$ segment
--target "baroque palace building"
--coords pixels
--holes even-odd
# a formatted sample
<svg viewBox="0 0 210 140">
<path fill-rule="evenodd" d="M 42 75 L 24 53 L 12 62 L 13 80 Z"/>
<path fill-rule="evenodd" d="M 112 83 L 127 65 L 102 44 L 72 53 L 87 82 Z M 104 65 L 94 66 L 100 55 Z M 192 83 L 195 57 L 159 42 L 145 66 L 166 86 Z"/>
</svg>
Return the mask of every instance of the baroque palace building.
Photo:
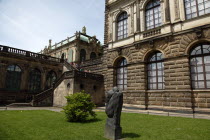
<svg viewBox="0 0 210 140">
<path fill-rule="evenodd" d="M 104 62 L 107 66 L 105 73 L 105 89 L 108 90 L 117 85 L 124 92 L 124 103 L 137 105 L 141 105 L 147 109 L 155 107 L 162 108 L 172 107 L 191 108 L 194 110 L 198 108 L 210 108 L 210 0 L 106 0 L 105 23 L 105 35 Z"/>
<path fill-rule="evenodd" d="M 210 106 L 210 0 L 105 0 L 105 22 L 104 45 L 102 46 L 95 36 L 90 36 L 86 34 L 86 30 L 84 27 L 82 32 L 76 32 L 75 35 L 53 45 L 51 39 L 48 46 L 38 54 L 5 46 L 0 46 L 0 84 L 0 101 L 17 102 L 16 97 L 27 100 L 25 98 L 33 94 L 31 104 L 35 106 L 51 105 L 58 106 L 62 106 L 66 104 L 65 96 L 84 90 L 91 95 L 93 101 L 99 105 L 104 105 L 105 92 L 116 86 L 124 93 L 124 104 L 137 105 L 144 109 L 168 109 L 197 111 L 201 109 L 209 110 Z M 17 93 L 24 93 L 21 91 L 25 91 L 24 97 Z M 14 92 L 7 89 L 20 89 Z M 38 88 L 35 93 L 29 91 Z M 17 83 L 21 78 L 23 81 Z M 7 57 L 10 53 L 12 57 Z M 14 86 L 15 80 L 17 84 Z"/>
<path fill-rule="evenodd" d="M 3 105 L 13 103 L 27 103 L 33 106 L 63 106 L 66 104 L 66 100 L 65 96 L 75 93 L 79 92 L 82 90 L 91 95 L 93 102 L 97 105 L 102 105 L 104 102 L 104 80 L 103 75 L 98 74 L 91 70 L 96 70 L 97 65 L 102 65 L 101 54 L 102 56 L 102 47 L 100 41 L 94 36 L 90 36 L 86 34 L 86 28 L 84 27 L 82 32 L 76 32 L 73 36 L 52 45 L 52 41 L 50 39 L 48 47 L 46 47 L 39 53 L 35 53 L 10 47 L 6 46 L 0 45 L 0 105 Z"/>
</svg>

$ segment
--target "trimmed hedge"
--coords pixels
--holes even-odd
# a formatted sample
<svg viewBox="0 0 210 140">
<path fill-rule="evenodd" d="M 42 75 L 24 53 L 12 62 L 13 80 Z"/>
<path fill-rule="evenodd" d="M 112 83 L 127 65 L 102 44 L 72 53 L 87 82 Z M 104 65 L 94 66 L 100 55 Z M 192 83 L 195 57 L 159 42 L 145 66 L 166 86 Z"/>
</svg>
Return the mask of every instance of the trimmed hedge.
<svg viewBox="0 0 210 140">
<path fill-rule="evenodd" d="M 77 93 L 67 96 L 66 97 L 67 101 L 67 105 L 64 107 L 63 107 L 66 117 L 69 122 L 82 122 L 87 121 L 88 117 L 90 116 L 94 118 L 95 120 L 96 114 L 93 110 L 95 108 L 95 104 L 91 101 L 91 96 L 83 91 L 82 91 L 78 93 Z"/>
</svg>

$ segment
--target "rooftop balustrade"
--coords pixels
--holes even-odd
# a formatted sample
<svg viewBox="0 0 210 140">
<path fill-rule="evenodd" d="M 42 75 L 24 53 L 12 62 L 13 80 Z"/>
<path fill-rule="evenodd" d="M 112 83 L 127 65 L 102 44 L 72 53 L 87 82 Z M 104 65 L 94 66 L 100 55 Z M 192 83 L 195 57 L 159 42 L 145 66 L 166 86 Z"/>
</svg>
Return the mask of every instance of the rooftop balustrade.
<svg viewBox="0 0 210 140">
<path fill-rule="evenodd" d="M 9 53 L 18 55 L 28 57 L 40 59 L 51 61 L 55 62 L 59 62 L 60 64 L 61 60 L 58 58 L 57 58 L 45 55 L 32 52 L 24 50 L 19 49 L 6 46 L 0 45 L 0 52 Z"/>
</svg>

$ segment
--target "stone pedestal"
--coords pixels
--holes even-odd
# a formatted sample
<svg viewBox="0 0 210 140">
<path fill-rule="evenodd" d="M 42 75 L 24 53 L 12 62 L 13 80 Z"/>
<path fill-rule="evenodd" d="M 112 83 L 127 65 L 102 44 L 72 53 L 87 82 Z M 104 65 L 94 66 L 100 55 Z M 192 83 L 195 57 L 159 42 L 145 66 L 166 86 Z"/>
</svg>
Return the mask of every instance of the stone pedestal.
<svg viewBox="0 0 210 140">
<path fill-rule="evenodd" d="M 112 140 L 119 140 L 121 137 L 122 132 L 122 128 L 119 126 L 113 125 L 114 123 L 114 119 L 112 118 L 108 118 L 106 122 L 105 129 L 105 138 Z"/>
</svg>

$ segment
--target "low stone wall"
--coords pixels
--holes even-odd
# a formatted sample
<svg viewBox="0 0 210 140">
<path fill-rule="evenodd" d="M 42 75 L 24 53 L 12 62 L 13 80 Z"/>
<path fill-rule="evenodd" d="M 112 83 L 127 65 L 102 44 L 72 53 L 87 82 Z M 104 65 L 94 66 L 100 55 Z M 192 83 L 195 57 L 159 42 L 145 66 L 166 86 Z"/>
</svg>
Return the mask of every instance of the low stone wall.
<svg viewBox="0 0 210 140">
<path fill-rule="evenodd" d="M 104 105 L 105 94 L 104 93 L 104 80 L 102 75 L 100 75 L 89 73 L 75 71 L 72 77 L 68 77 L 64 79 L 54 91 L 54 93 L 53 106 L 57 106 L 61 107 L 66 105 L 67 102 L 65 96 L 79 92 L 80 92 L 83 90 L 88 94 L 90 94 L 93 102 L 97 105 Z"/>
<path fill-rule="evenodd" d="M 70 95 L 74 93 L 74 79 L 72 78 L 70 79 L 64 79 L 60 84 L 54 91 L 53 102 L 53 106 L 56 106 L 61 107 L 66 105 L 67 101 L 65 97 L 66 96 Z"/>
</svg>

